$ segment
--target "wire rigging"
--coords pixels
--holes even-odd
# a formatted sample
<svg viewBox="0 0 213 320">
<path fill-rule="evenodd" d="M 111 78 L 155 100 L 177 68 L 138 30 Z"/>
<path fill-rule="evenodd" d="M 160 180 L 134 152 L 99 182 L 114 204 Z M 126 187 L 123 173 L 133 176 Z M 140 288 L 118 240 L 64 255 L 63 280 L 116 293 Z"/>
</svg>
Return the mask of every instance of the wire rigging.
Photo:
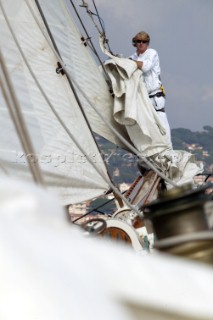
<svg viewBox="0 0 213 320">
<path fill-rule="evenodd" d="M 105 70 L 103 63 L 92 41 L 92 36 L 91 38 L 79 14 L 77 10 L 75 5 L 72 0 L 70 0 L 70 2 L 80 23 L 86 35 L 86 39 L 84 39 L 84 41 L 90 48 L 97 58 L 101 66 L 107 80 L 107 84 L 110 85 L 110 79 L 106 71 Z M 86 3 L 82 3 L 84 4 L 79 6 L 82 7 L 88 6 L 87 5 Z"/>
<path fill-rule="evenodd" d="M 97 9 L 97 7 L 94 0 L 91 1 L 93 1 L 93 5 L 96 11 L 96 16 L 98 17 L 100 25 L 102 29 L 103 33 L 105 33 L 105 29 L 104 20 L 101 18 Z M 94 12 L 93 14 L 95 15 Z"/>
<path fill-rule="evenodd" d="M 82 7 L 86 9 L 86 11 L 90 17 L 95 27 L 98 31 L 99 35 L 104 39 L 104 43 L 107 45 L 108 49 L 109 52 L 113 55 L 114 55 L 110 48 L 108 39 L 106 38 L 106 34 L 104 25 L 104 21 L 103 20 L 100 16 L 96 6 L 94 0 L 92 0 L 96 13 L 93 13 L 90 9 L 89 11 L 89 6 L 87 2 L 83 0 L 82 1 L 82 5 L 79 6 Z M 95 21 L 94 17 L 93 16 L 97 17 L 99 21 L 100 27 L 98 25 Z"/>
</svg>

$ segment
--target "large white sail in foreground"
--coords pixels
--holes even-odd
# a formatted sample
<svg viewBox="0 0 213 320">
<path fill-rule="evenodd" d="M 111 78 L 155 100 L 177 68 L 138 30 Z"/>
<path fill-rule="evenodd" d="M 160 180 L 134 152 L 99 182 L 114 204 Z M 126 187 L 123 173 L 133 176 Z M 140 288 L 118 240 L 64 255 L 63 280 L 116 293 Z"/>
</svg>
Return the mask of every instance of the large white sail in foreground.
<svg viewBox="0 0 213 320">
<path fill-rule="evenodd" d="M 57 190 L 61 198 L 63 204 L 75 203 L 98 196 L 107 190 L 109 180 L 106 169 L 85 119 L 74 96 L 66 77 L 56 73 L 57 59 L 42 31 L 48 36 L 46 29 L 38 9 L 34 1 L 28 1 L 42 30 L 40 29 L 27 4 L 24 0 L 2 0 L 0 12 L 0 41 L 2 54 L 18 101 L 36 154 L 34 158 L 38 162 L 42 172 L 45 184 L 49 187 Z M 0 174 L 32 180 L 32 176 L 28 168 L 26 157 L 8 110 L 5 100 L 1 90 L 0 95 L 0 125 L 1 129 L 0 146 Z M 38 82 L 34 79 L 19 50 L 6 21 L 7 18 L 23 53 Z M 48 100 L 60 117 L 62 122 L 73 136 L 72 140 L 61 123 L 57 119 L 50 107 Z M 86 153 L 102 173 L 103 177 L 99 175 L 91 163 L 85 157 Z M 46 99 L 38 87 L 39 83 L 46 95 Z M 75 139 L 81 148 L 77 147 Z"/>
</svg>

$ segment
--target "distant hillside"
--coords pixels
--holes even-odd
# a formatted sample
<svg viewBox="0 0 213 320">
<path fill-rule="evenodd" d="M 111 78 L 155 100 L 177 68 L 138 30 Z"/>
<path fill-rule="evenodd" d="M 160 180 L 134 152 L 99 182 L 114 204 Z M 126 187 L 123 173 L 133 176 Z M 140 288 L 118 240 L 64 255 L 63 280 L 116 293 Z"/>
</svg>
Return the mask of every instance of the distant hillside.
<svg viewBox="0 0 213 320">
<path fill-rule="evenodd" d="M 96 139 L 98 143 L 100 149 L 107 166 L 108 171 L 113 180 L 114 184 L 119 184 L 125 182 L 125 183 L 129 183 L 133 182 L 133 181 L 139 173 L 137 167 L 137 157 L 134 155 L 118 147 L 112 143 L 99 136 L 96 135 Z"/>
<path fill-rule="evenodd" d="M 171 132 L 172 136 L 173 148 L 176 150 L 185 150 L 194 154 L 197 161 L 203 161 L 206 172 L 212 172 L 213 164 L 213 128 L 209 126 L 204 126 L 202 132 L 193 132 L 188 129 L 180 128 L 174 129 L 173 128 Z M 107 164 L 108 170 L 115 184 L 118 184 L 123 182 L 130 183 L 135 179 L 138 174 L 137 163 L 137 157 L 118 147 L 101 137 L 96 135 L 96 138 L 102 152 L 105 160 Z"/>
<path fill-rule="evenodd" d="M 179 128 L 175 129 L 172 129 L 172 134 L 173 148 L 176 150 L 185 150 L 193 153 L 198 161 L 203 161 L 205 166 L 205 170 L 211 172 L 212 170 L 211 168 L 213 164 L 213 127 L 207 126 L 203 126 L 204 131 L 200 132 L 193 132 L 188 129 Z"/>
</svg>

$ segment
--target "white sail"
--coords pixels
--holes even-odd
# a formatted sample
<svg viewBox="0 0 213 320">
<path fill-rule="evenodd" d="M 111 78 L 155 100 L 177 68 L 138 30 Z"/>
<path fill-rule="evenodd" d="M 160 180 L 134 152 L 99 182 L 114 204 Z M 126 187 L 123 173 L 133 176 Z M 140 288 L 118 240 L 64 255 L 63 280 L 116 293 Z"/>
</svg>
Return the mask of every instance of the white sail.
<svg viewBox="0 0 213 320">
<path fill-rule="evenodd" d="M 113 118 L 113 99 L 110 94 L 108 86 L 103 75 L 100 71 L 90 52 L 89 47 L 84 45 L 84 42 L 81 40 L 82 36 L 75 24 L 67 8 L 66 1 L 64 0 L 39 0 L 38 2 L 40 5 L 45 16 L 46 21 L 62 58 L 66 66 L 66 69 L 71 77 L 80 87 L 92 105 L 95 106 L 105 119 L 124 137 L 129 141 L 128 135 L 124 126 L 119 125 Z M 127 148 L 126 147 L 100 118 L 82 94 L 81 91 L 76 88 L 78 94 L 82 103 L 83 107 L 93 131 L 119 146 Z"/>
<path fill-rule="evenodd" d="M 78 229 L 68 224 L 64 218 L 64 213 L 57 200 L 49 195 L 43 190 L 28 183 L 22 183 L 4 178 L 0 183 L 0 278 L 1 282 L 0 299 L 0 320 L 30 320 L 34 319 L 43 320 L 68 320 L 72 319 L 87 320 L 122 320 L 208 320 L 213 319 L 213 307 L 212 303 L 213 289 L 213 266 L 155 252 L 151 254 L 136 254 L 127 247 L 118 242 L 92 237 L 94 239 L 83 236 Z"/>
<path fill-rule="evenodd" d="M 56 189 L 60 196 L 63 204 L 77 203 L 97 196 L 104 193 L 108 188 L 108 177 L 104 163 L 95 142 L 72 91 L 66 77 L 56 73 L 57 60 L 49 44 L 24 0 L 2 0 L 0 14 L 0 41 L 2 54 L 18 101 L 36 154 L 35 158 L 38 162 L 43 174 L 45 185 L 52 189 Z M 0 146 L 0 173 L 22 178 L 29 180 L 33 179 L 27 165 L 26 158 L 18 136 L 8 110 L 5 100 L 1 90 L 0 95 L 0 125 L 1 129 Z M 40 25 L 47 36 L 46 28 L 36 5 L 34 1 L 28 1 Z M 8 19 L 18 43 L 38 82 L 38 84 L 24 61 L 5 19 Z M 67 132 L 51 110 L 48 100 L 60 117 L 62 122 L 75 138 L 71 140 Z M 95 164 L 104 177 L 99 175 L 93 165 L 85 157 L 86 153 L 89 157 L 91 162 Z M 38 86 L 39 82 L 47 97 L 46 100 Z M 82 148 L 76 146 L 76 141 Z"/>
</svg>

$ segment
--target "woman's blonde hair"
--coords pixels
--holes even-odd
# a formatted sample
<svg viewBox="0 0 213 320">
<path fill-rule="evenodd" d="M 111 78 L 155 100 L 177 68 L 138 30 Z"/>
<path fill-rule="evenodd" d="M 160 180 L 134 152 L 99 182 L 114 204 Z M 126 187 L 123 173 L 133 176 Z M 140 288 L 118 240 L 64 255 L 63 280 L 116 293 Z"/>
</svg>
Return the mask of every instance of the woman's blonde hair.
<svg viewBox="0 0 213 320">
<path fill-rule="evenodd" d="M 150 41 L 150 37 L 149 34 L 143 31 L 142 31 L 138 33 L 132 38 L 132 43 L 134 47 L 135 45 L 136 40 L 142 40 L 147 41 L 148 45 Z"/>
</svg>

